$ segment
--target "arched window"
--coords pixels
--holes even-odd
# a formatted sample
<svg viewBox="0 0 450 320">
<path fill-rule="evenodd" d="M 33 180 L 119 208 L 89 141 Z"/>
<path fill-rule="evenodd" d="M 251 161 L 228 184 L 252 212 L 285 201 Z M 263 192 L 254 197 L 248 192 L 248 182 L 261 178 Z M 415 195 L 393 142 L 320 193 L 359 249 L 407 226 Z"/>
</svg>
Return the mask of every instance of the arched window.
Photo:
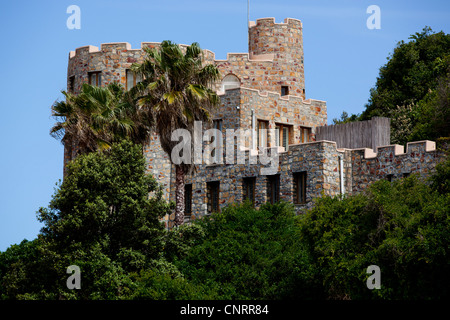
<svg viewBox="0 0 450 320">
<path fill-rule="evenodd" d="M 232 74 L 229 74 L 223 78 L 222 82 L 221 91 L 224 92 L 229 89 L 239 88 L 240 86 L 240 82 L 239 78 Z"/>
</svg>

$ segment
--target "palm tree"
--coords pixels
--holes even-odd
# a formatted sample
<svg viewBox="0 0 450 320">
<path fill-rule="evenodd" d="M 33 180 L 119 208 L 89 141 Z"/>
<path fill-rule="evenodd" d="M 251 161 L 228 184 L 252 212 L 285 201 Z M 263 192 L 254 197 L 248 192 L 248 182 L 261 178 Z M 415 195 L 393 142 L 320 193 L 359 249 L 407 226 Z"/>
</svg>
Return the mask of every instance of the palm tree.
<svg viewBox="0 0 450 320">
<path fill-rule="evenodd" d="M 131 94 L 137 95 L 137 105 L 144 110 L 147 118 L 147 123 L 150 123 L 159 137 L 162 149 L 170 156 L 174 146 L 179 142 L 171 140 L 172 132 L 177 129 L 186 129 L 192 134 L 195 121 L 210 121 L 210 115 L 213 108 L 219 105 L 219 98 L 212 87 L 219 77 L 219 71 L 214 65 L 208 64 L 204 65 L 202 58 L 202 51 L 198 43 L 194 43 L 184 49 L 170 41 L 163 41 L 157 49 L 145 48 L 147 56 L 142 64 L 133 64 L 132 69 L 135 73 L 140 74 L 143 80 L 130 90 Z M 192 171 L 194 167 L 192 160 L 190 163 L 175 164 L 176 177 L 175 186 L 175 198 L 176 202 L 175 215 L 175 225 L 181 225 L 184 221 L 184 188 L 185 174 Z"/>
<path fill-rule="evenodd" d="M 112 83 L 105 87 L 98 87 L 87 84 L 83 84 L 80 94 L 76 95 L 62 91 L 66 101 L 57 101 L 52 106 L 52 115 L 57 121 L 50 131 L 51 135 L 67 146 L 77 145 L 78 153 L 85 153 L 94 151 L 98 149 L 109 149 L 112 143 L 128 137 L 135 142 L 142 143 L 145 141 L 148 134 L 148 126 L 138 120 L 139 116 L 135 106 L 130 98 L 124 91 L 122 86 L 116 83 Z"/>
</svg>

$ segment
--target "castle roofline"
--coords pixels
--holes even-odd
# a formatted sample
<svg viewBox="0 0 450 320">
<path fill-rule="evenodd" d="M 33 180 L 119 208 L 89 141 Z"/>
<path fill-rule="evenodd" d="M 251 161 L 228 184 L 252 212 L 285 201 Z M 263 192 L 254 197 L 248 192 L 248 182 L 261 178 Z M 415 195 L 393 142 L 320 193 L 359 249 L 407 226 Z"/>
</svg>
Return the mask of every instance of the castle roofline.
<svg viewBox="0 0 450 320">
<path fill-rule="evenodd" d="M 160 45 L 162 42 L 142 42 L 140 48 L 132 48 L 130 43 L 126 42 L 112 42 L 110 43 L 102 43 L 100 46 L 100 50 L 98 46 L 88 45 L 79 47 L 74 50 L 69 52 L 69 59 L 74 58 L 79 51 L 87 50 L 88 53 L 99 53 L 105 50 L 109 47 L 121 47 L 125 50 L 130 51 L 139 51 L 153 45 Z M 216 59 L 214 52 L 208 49 L 201 49 L 205 52 L 210 54 L 215 62 L 226 62 L 236 57 L 242 57 L 248 61 L 268 62 L 272 62 L 274 58 L 274 54 L 262 54 L 258 55 L 247 53 L 227 53 L 227 59 Z M 187 47 L 190 45 L 184 44 L 179 44 L 179 46 L 183 47 Z"/>
<path fill-rule="evenodd" d="M 251 91 L 257 93 L 258 93 L 259 96 L 264 97 L 268 97 L 269 95 L 274 96 L 281 100 L 285 100 L 288 101 L 292 98 L 295 99 L 299 99 L 301 100 L 303 104 L 307 104 L 309 105 L 313 103 L 313 102 L 326 103 L 326 101 L 322 100 L 307 98 L 309 99 L 305 99 L 304 100 L 302 96 L 292 95 L 286 95 L 282 96 L 279 92 L 271 91 L 266 91 L 240 86 L 242 87 L 237 88 L 227 89 L 225 92 L 221 92 L 217 95 L 221 96 L 225 95 L 227 91 L 236 90 L 242 90 Z"/>
<path fill-rule="evenodd" d="M 96 46 L 88 45 L 79 47 L 74 50 L 69 52 L 69 59 L 75 57 L 78 51 L 86 50 L 90 53 L 94 53 L 103 51 L 109 47 L 123 47 L 124 50 L 131 51 L 139 51 L 144 49 L 152 45 L 160 45 L 162 42 L 141 42 L 141 48 L 132 48 L 130 43 L 126 42 L 111 42 L 109 43 L 101 43 L 100 48 Z M 207 52 L 215 56 L 215 53 L 208 49 L 202 49 L 202 51 Z M 181 47 L 187 47 L 191 45 L 185 44 L 177 44 Z"/>
<path fill-rule="evenodd" d="M 272 24 L 283 25 L 296 24 L 300 24 L 300 27 L 302 27 L 302 23 L 301 20 L 292 18 L 285 18 L 283 22 L 279 23 L 276 22 L 275 17 L 268 17 L 264 18 L 260 18 L 255 20 L 257 21 L 249 21 L 249 23 L 248 27 L 251 28 L 256 26 L 259 24 L 261 24 L 266 21 Z"/>
</svg>

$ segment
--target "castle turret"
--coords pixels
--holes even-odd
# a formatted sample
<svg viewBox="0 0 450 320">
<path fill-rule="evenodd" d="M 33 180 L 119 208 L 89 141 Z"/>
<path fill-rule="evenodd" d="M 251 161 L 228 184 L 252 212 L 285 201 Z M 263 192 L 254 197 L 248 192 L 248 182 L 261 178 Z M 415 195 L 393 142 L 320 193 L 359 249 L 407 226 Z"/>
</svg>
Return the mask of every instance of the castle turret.
<svg viewBox="0 0 450 320">
<path fill-rule="evenodd" d="M 284 20 L 284 23 L 276 23 L 274 18 L 257 19 L 256 22 L 250 22 L 249 27 L 249 51 L 250 59 L 254 59 L 260 57 L 264 57 L 272 59 L 273 63 L 271 70 L 269 70 L 268 87 L 272 87 L 272 91 L 279 92 L 283 95 L 291 95 L 300 96 L 305 99 L 305 85 L 303 59 L 303 48 L 302 25 L 301 21 L 288 18 Z"/>
</svg>

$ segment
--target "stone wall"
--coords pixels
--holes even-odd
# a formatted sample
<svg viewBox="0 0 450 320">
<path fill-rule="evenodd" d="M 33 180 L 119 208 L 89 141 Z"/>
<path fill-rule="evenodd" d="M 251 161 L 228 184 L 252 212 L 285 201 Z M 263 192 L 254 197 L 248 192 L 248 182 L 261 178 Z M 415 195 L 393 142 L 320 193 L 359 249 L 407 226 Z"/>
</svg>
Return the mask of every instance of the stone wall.
<svg viewBox="0 0 450 320">
<path fill-rule="evenodd" d="M 163 194 L 166 199 L 170 199 L 171 185 L 173 173 L 174 171 L 171 164 L 169 157 L 163 150 L 161 147 L 158 135 L 155 132 L 150 138 L 149 142 L 144 147 L 143 153 L 146 160 L 146 173 L 154 176 L 163 187 Z"/>
<path fill-rule="evenodd" d="M 226 60 L 215 60 L 214 53 L 208 50 L 203 50 L 204 62 L 215 64 L 221 73 L 222 78 L 229 74 L 234 74 L 239 78 L 242 87 L 257 90 L 253 92 L 245 91 L 244 96 L 240 93 L 228 93 L 223 95 L 224 102 L 213 118 L 223 118 L 225 128 L 234 128 L 241 126 L 249 126 L 250 121 L 246 112 L 252 108 L 258 111 L 258 117 L 271 120 L 270 127 L 274 126 L 275 121 L 285 123 L 303 125 L 313 128 L 326 123 L 326 106 L 324 102 L 313 100 L 305 100 L 304 91 L 303 50 L 302 25 L 300 21 L 295 19 L 285 19 L 284 23 L 275 23 L 275 18 L 264 18 L 251 23 L 249 27 L 249 53 L 229 53 Z M 130 68 L 133 63 L 143 63 L 145 56 L 144 48 L 157 48 L 160 43 L 148 42 L 141 43 L 141 48 L 132 49 L 129 43 L 102 43 L 100 48 L 92 46 L 84 46 L 70 52 L 67 75 L 68 88 L 73 84 L 73 93 L 79 93 L 83 84 L 89 81 L 89 72 L 101 72 L 102 87 L 116 81 L 126 86 L 126 70 Z M 289 95 L 280 99 L 281 85 L 289 86 Z M 152 140 L 146 148 L 146 153 L 158 155 L 158 149 L 152 149 Z M 74 147 L 71 152 L 67 149 L 64 156 L 65 162 L 73 158 Z M 294 128 L 294 136 L 289 143 L 298 143 L 298 138 L 297 128 Z M 239 103 L 235 102 L 231 97 L 236 94 L 241 95 Z M 215 88 L 219 90 L 221 81 L 218 81 Z M 180 45 L 184 51 L 187 45 Z M 235 108 L 242 105 L 241 110 Z M 242 106 L 247 111 L 242 112 Z"/>
<path fill-rule="evenodd" d="M 422 177 L 426 177 L 434 171 L 435 167 L 444 157 L 443 153 L 437 150 L 435 142 L 430 141 L 408 142 L 405 151 L 403 146 L 399 145 L 392 145 L 377 148 L 376 154 L 370 149 L 344 150 L 350 156 L 346 159 L 351 161 L 350 165 L 351 175 L 351 193 L 361 192 L 368 187 L 370 183 L 383 179 L 398 179 L 408 175 L 417 173 Z"/>
<path fill-rule="evenodd" d="M 422 177 L 430 174 L 443 156 L 442 152 L 436 150 L 433 142 L 427 141 L 408 143 L 405 153 L 402 146 L 395 145 L 375 148 L 381 144 L 382 137 L 370 130 L 370 145 L 364 141 L 362 149 L 343 149 L 354 145 L 342 144 L 337 137 L 316 136 L 318 128 L 327 124 L 327 107 L 325 101 L 305 99 L 305 82 L 304 78 L 302 26 L 300 21 L 288 18 L 282 23 L 276 23 L 272 17 L 249 23 L 249 53 L 229 53 L 226 60 L 215 60 L 214 52 L 203 50 L 205 62 L 215 64 L 223 77 L 229 74 L 237 75 L 241 87 L 220 92 L 221 106 L 213 112 L 212 119 L 221 119 L 224 136 L 227 129 L 253 130 L 253 138 L 258 137 L 253 119 L 268 121 L 269 129 L 274 129 L 276 125 L 289 125 L 292 130 L 288 150 L 281 147 L 277 173 L 280 179 L 279 200 L 293 202 L 295 196 L 294 173 L 306 172 L 306 203 L 295 205 L 298 212 L 313 205 L 314 200 L 323 194 L 333 196 L 342 193 L 341 182 L 349 195 L 360 192 L 379 179 L 396 179 L 410 173 L 419 173 Z M 268 176 L 261 173 L 263 166 L 260 162 L 250 162 L 248 157 L 260 154 L 265 150 L 252 148 L 256 145 L 252 141 L 247 144 L 246 163 L 239 164 L 235 155 L 235 162 L 230 164 L 197 165 L 195 174 L 186 176 L 186 184 L 192 184 L 192 220 L 208 214 L 207 184 L 217 180 L 220 184 L 219 208 L 223 208 L 232 203 L 242 202 L 244 194 L 243 178 L 255 177 L 255 208 L 268 201 Z M 89 46 L 79 48 L 69 54 L 68 75 L 68 85 L 73 82 L 73 93 L 79 93 L 82 84 L 88 82 L 89 72 L 102 71 L 102 86 L 115 82 L 126 85 L 126 71 L 134 62 L 141 63 L 145 57 L 144 48 L 156 48 L 160 43 L 143 43 L 139 49 L 132 49 L 128 43 L 118 43 L 102 44 L 100 48 Z M 163 185 L 165 197 L 169 200 L 174 200 L 174 171 L 168 155 L 161 148 L 158 137 L 154 133 L 143 150 L 147 163 L 147 172 L 152 174 Z M 300 128 L 311 128 L 310 143 L 300 143 Z M 74 144 L 65 148 L 65 160 L 73 158 L 76 148 Z M 340 135 L 351 140 L 348 135 L 360 137 L 361 133 L 354 133 L 345 126 Z M 173 215 L 164 218 L 169 228 L 173 225 Z M 289 94 L 281 96 L 281 86 L 289 86 Z M 343 159 L 343 175 L 341 179 L 339 159 Z M 211 123 L 203 124 L 203 131 L 211 127 Z M 216 89 L 221 90 L 221 81 L 216 84 Z M 373 136 L 379 141 L 374 143 Z M 181 44 L 183 50 L 187 47 Z"/>
<path fill-rule="evenodd" d="M 240 110 L 241 126 L 244 130 L 251 129 L 252 123 L 252 109 L 257 120 L 265 120 L 269 122 L 269 129 L 275 129 L 275 123 L 293 125 L 293 136 L 289 144 L 296 144 L 300 142 L 300 137 L 299 126 L 312 128 L 312 135 L 311 140 L 315 140 L 315 127 L 327 124 L 327 110 L 326 103 L 323 101 L 309 99 L 304 101 L 303 98 L 294 96 L 282 96 L 278 93 L 270 92 L 262 93 L 256 90 L 245 88 L 241 88 L 241 106 Z"/>
<path fill-rule="evenodd" d="M 314 199 L 323 194 L 334 196 L 340 193 L 339 158 L 342 152 L 337 151 L 335 142 L 319 141 L 303 144 L 291 145 L 288 151 L 279 153 L 278 173 L 280 177 L 280 200 L 293 202 L 294 196 L 294 173 L 301 172 L 306 172 L 307 176 L 306 199 L 306 204 L 295 206 L 299 211 L 307 207 L 311 207 Z M 186 184 L 193 184 L 192 219 L 196 219 L 208 214 L 207 205 L 207 182 L 220 181 L 220 206 L 221 210 L 231 203 L 239 203 L 243 201 L 243 178 L 254 177 L 256 182 L 255 207 L 258 208 L 269 200 L 267 194 L 267 184 L 268 176 L 260 174 L 262 166 L 259 161 L 253 165 L 249 161 L 249 152 L 246 152 L 246 164 L 202 165 L 198 166 L 195 175 L 186 175 Z"/>
</svg>

